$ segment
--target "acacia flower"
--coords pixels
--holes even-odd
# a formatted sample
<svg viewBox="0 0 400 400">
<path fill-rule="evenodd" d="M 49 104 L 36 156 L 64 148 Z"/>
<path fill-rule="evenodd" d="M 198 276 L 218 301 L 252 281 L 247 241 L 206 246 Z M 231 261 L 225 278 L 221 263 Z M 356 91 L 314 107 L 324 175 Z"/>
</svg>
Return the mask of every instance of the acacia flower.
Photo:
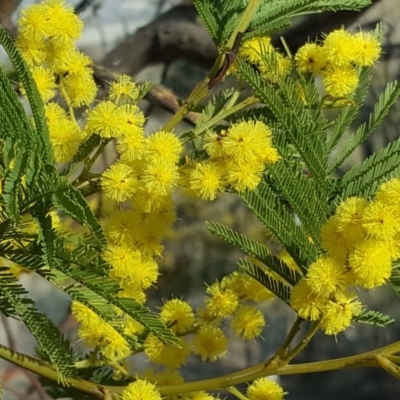
<svg viewBox="0 0 400 400">
<path fill-rule="evenodd" d="M 74 49 L 69 55 L 68 59 L 66 59 L 64 64 L 65 72 L 68 72 L 68 75 L 73 75 L 75 76 L 87 73 L 88 69 L 91 73 L 92 69 L 91 68 L 92 62 L 91 58 L 86 55 L 80 51 Z"/>
<path fill-rule="evenodd" d="M 148 359 L 153 362 L 157 364 L 163 365 L 169 368 L 177 368 L 181 366 L 185 362 L 186 358 L 190 353 L 190 347 L 188 343 L 185 339 L 180 339 L 179 344 L 180 348 L 171 346 L 164 343 L 153 334 L 151 332 L 147 337 L 144 343 L 144 352 Z"/>
<path fill-rule="evenodd" d="M 266 36 L 261 37 L 256 37 L 246 40 L 241 46 L 239 52 L 239 57 L 243 58 L 253 64 L 258 64 L 262 59 L 262 54 L 273 50 L 270 37 Z"/>
<path fill-rule="evenodd" d="M 83 30 L 83 23 L 75 13 L 72 5 L 62 0 L 46 0 L 44 4 L 46 4 L 46 14 L 51 30 L 49 36 L 62 43 L 68 42 L 72 40 L 76 40 L 80 38 Z"/>
<path fill-rule="evenodd" d="M 177 185 L 179 178 L 178 167 L 160 156 L 158 159 L 154 157 L 151 161 L 145 164 L 141 178 L 141 182 L 143 183 L 144 187 L 147 192 L 156 196 L 166 196 L 171 194 Z"/>
<path fill-rule="evenodd" d="M 271 55 L 273 54 L 273 58 L 270 56 L 267 57 L 267 60 L 263 59 L 259 64 L 259 67 L 261 75 L 270 82 L 275 83 L 279 80 L 279 78 L 283 77 L 287 75 L 291 72 L 292 66 L 292 61 L 288 58 L 277 52 L 273 51 L 273 53 L 271 51 Z"/>
<path fill-rule="evenodd" d="M 343 29 L 333 31 L 325 37 L 323 47 L 325 53 L 328 61 L 333 65 L 339 67 L 345 67 L 349 65 L 349 63 L 353 61 L 354 56 L 354 43 L 353 36 L 349 33 Z"/>
<path fill-rule="evenodd" d="M 161 309 L 160 313 L 160 317 L 163 322 L 171 327 L 172 331 L 176 333 L 182 333 L 190 329 L 194 322 L 194 316 L 193 311 L 190 305 L 186 302 L 182 300 L 177 299 L 173 299 L 164 303 Z"/>
<path fill-rule="evenodd" d="M 32 76 L 36 84 L 38 90 L 44 102 L 47 102 L 54 97 L 55 93 L 55 88 L 57 87 L 53 73 L 47 69 L 46 69 L 41 66 L 31 67 Z"/>
<path fill-rule="evenodd" d="M 389 206 L 396 206 L 400 205 L 400 178 L 394 178 L 380 185 L 375 195 L 376 200 L 380 202 Z"/>
<path fill-rule="evenodd" d="M 222 172 L 220 168 L 215 163 L 211 162 L 201 162 L 196 164 L 194 169 L 191 172 L 189 176 L 189 182 L 190 188 L 192 193 L 197 196 L 204 200 L 214 200 L 223 188 L 223 181 Z"/>
<path fill-rule="evenodd" d="M 223 145 L 222 145 L 224 137 L 226 137 L 226 131 L 224 130 L 219 133 L 211 132 L 213 131 L 208 131 L 204 137 L 204 148 L 209 156 L 212 158 L 218 158 L 223 157 L 224 153 L 223 149 Z"/>
<path fill-rule="evenodd" d="M 272 133 L 269 127 L 261 121 L 243 121 L 234 124 L 230 127 L 222 141 L 222 147 L 224 155 L 238 162 L 242 162 L 255 161 L 263 155 L 266 147 L 271 147 L 271 139 Z"/>
<path fill-rule="evenodd" d="M 57 162 L 69 162 L 77 150 L 82 140 L 82 133 L 77 124 L 68 118 L 65 113 L 63 114 L 59 111 L 55 111 L 57 107 L 53 106 L 51 108 L 46 110 L 50 137 L 55 157 Z"/>
<path fill-rule="evenodd" d="M 323 317 L 321 320 L 321 329 L 328 335 L 335 335 L 344 330 L 350 325 L 353 317 L 360 314 L 362 307 L 360 302 L 355 294 L 350 292 L 348 293 L 337 293 L 335 300 L 329 300 L 325 306 L 323 312 Z"/>
<path fill-rule="evenodd" d="M 353 47 L 354 45 L 353 54 L 353 60 L 357 65 L 362 66 L 372 66 L 378 60 L 381 50 L 381 46 L 377 38 L 371 33 L 359 32 L 353 36 Z"/>
<path fill-rule="evenodd" d="M 146 139 L 145 153 L 144 157 L 155 159 L 161 159 L 165 162 L 176 163 L 178 162 L 182 150 L 182 146 L 179 139 L 172 133 L 163 131 L 160 131 L 153 134 Z"/>
<path fill-rule="evenodd" d="M 295 59 L 297 66 L 301 73 L 311 73 L 316 74 L 320 72 L 326 65 L 327 61 L 326 55 L 323 47 L 315 43 L 307 43 L 299 48 L 295 56 Z"/>
<path fill-rule="evenodd" d="M 116 80 L 110 83 L 109 94 L 109 99 L 117 104 L 124 104 L 129 101 L 136 101 L 138 97 L 139 93 L 138 87 L 135 82 L 133 82 L 131 77 L 127 75 L 123 74 L 118 76 Z"/>
<path fill-rule="evenodd" d="M 388 250 L 385 242 L 374 239 L 367 239 L 358 244 L 354 250 L 349 254 L 349 265 L 354 276 L 355 283 L 367 289 L 374 288 L 384 284 L 391 275 L 392 268 L 390 252 Z"/>
<path fill-rule="evenodd" d="M 240 336 L 245 340 L 251 340 L 257 337 L 261 334 L 263 329 L 265 325 L 265 320 L 263 315 L 261 311 L 257 308 L 253 306 L 249 305 L 241 305 L 235 312 L 230 322 L 230 326 L 235 334 L 235 335 Z"/>
<path fill-rule="evenodd" d="M 86 121 L 86 125 L 85 129 L 89 134 L 96 133 L 105 138 L 119 137 L 123 134 L 124 130 L 124 122 L 121 118 L 121 113 L 119 108 L 113 103 L 109 101 L 102 101 L 95 107 L 87 112 Z"/>
<path fill-rule="evenodd" d="M 136 191 L 138 186 L 138 181 L 136 177 L 133 172 L 132 168 L 125 164 L 120 162 L 116 162 L 107 170 L 102 174 L 101 183 L 104 194 L 109 198 L 116 201 L 121 202 L 125 201 L 132 197 Z"/>
<path fill-rule="evenodd" d="M 18 20 L 19 34 L 31 39 L 32 41 L 43 42 L 46 37 L 50 36 L 53 28 L 49 23 L 47 14 L 48 6 L 44 3 L 39 4 L 34 4 L 30 6 L 23 9 Z"/>
<path fill-rule="evenodd" d="M 239 162 L 231 161 L 226 163 L 226 182 L 233 187 L 236 191 L 240 192 L 244 192 L 246 190 L 253 190 L 257 187 L 261 180 L 263 171 L 263 165 L 255 161 L 251 162 Z"/>
<path fill-rule="evenodd" d="M 322 295 L 327 297 L 345 288 L 346 281 L 345 274 L 347 272 L 342 264 L 336 260 L 328 256 L 320 256 L 317 260 L 310 264 L 306 278 L 309 289 L 318 296 Z"/>
<path fill-rule="evenodd" d="M 231 290 L 222 288 L 220 282 L 215 282 L 214 284 L 208 287 L 206 291 L 211 297 L 206 298 L 204 301 L 206 310 L 212 315 L 216 317 L 226 317 L 233 314 L 238 305 L 238 298 L 236 294 Z"/>
<path fill-rule="evenodd" d="M 106 262 L 111 265 L 111 275 L 119 279 L 123 279 L 128 280 L 135 277 L 133 276 L 134 272 L 140 268 L 142 260 L 142 256 L 140 252 L 134 249 L 130 246 L 125 244 L 121 244 L 119 245 L 108 245 L 105 249 L 103 253 L 103 257 Z"/>
<path fill-rule="evenodd" d="M 89 69 L 87 69 L 78 75 L 69 75 L 62 79 L 62 85 L 63 85 L 71 103 L 72 107 L 76 107 L 89 106 L 94 100 L 96 96 L 97 92 L 97 87 L 93 77 L 93 72 Z"/>
<path fill-rule="evenodd" d="M 219 358 L 225 355 L 227 351 L 227 342 L 228 342 L 226 337 L 221 329 L 210 325 L 206 325 L 201 327 L 196 333 L 193 342 L 194 354 L 199 355 L 203 361 L 209 360 L 211 362 L 215 362 Z"/>
<path fill-rule="evenodd" d="M 26 34 L 19 32 L 15 42 L 16 46 L 19 50 L 21 52 L 22 56 L 29 66 L 32 66 L 40 64 L 45 60 L 45 44 L 34 39 Z"/>
<path fill-rule="evenodd" d="M 146 380 L 139 379 L 134 382 L 129 384 L 123 391 L 121 395 L 122 400 L 161 400 L 162 398 L 160 394 L 153 383 L 151 383 Z"/>
<path fill-rule="evenodd" d="M 330 217 L 321 228 L 320 234 L 322 241 L 321 245 L 323 249 L 327 251 L 331 257 L 341 262 L 345 262 L 347 258 L 348 252 L 345 242 L 344 234 L 338 230 L 338 222 L 335 215 Z"/>
<path fill-rule="evenodd" d="M 364 211 L 368 205 L 368 203 L 365 199 L 356 197 L 350 197 L 341 203 L 338 207 L 335 214 L 335 219 L 337 226 L 337 230 L 342 234 L 347 247 L 348 248 L 354 247 L 354 245 L 365 237 L 365 232 L 362 224 L 362 220 Z"/>
<path fill-rule="evenodd" d="M 358 77 L 357 72 L 351 65 L 347 65 L 339 67 L 328 66 L 323 72 L 323 82 L 326 92 L 330 95 L 334 97 L 342 97 L 350 94 L 354 91 L 357 86 L 359 81 Z"/>
<path fill-rule="evenodd" d="M 281 386 L 277 383 L 267 378 L 259 378 L 254 380 L 252 384 L 248 386 L 246 394 L 249 400 L 282 400 L 285 394 Z"/>
<path fill-rule="evenodd" d="M 392 238 L 400 231 L 400 227 L 398 222 L 400 218 L 400 213 L 397 207 L 388 205 L 382 202 L 375 200 L 370 203 L 364 211 L 362 222 L 362 225 L 368 235 L 377 239 L 384 240 Z"/>
<path fill-rule="evenodd" d="M 134 236 L 135 232 L 140 221 L 140 214 L 135 210 L 129 209 L 131 210 L 115 210 L 109 214 L 105 224 L 104 229 L 108 244 L 119 245 L 125 244 L 132 243 Z"/>
<path fill-rule="evenodd" d="M 313 321 L 318 320 L 325 305 L 328 297 L 323 296 L 319 296 L 309 288 L 307 281 L 304 278 L 297 283 L 297 284 L 293 289 L 290 296 L 290 305 L 298 314 L 301 318 L 306 319 Z"/>
</svg>

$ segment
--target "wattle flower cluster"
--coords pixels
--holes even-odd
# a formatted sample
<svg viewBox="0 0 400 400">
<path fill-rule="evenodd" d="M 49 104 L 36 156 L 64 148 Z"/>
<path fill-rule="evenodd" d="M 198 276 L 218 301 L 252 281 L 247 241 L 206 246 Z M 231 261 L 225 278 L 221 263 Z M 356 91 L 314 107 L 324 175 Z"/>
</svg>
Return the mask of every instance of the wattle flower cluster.
<svg viewBox="0 0 400 400">
<path fill-rule="evenodd" d="M 322 44 L 312 43 L 308 43 L 301 47 L 295 55 L 295 59 L 298 70 L 302 73 L 311 73 L 315 75 L 321 75 L 323 79 L 323 83 L 326 93 L 334 97 L 341 97 L 349 95 L 354 91 L 358 84 L 358 78 L 357 67 L 372 67 L 379 57 L 381 50 L 381 46 L 377 37 L 370 33 L 359 32 L 355 34 L 351 34 L 343 29 L 339 29 L 332 32 L 326 36 Z"/>
<path fill-rule="evenodd" d="M 385 284 L 392 274 L 392 262 L 400 257 L 400 226 L 398 222 L 400 218 L 400 178 L 395 178 L 381 185 L 376 193 L 375 198 L 370 201 L 356 197 L 350 197 L 340 204 L 335 213 L 325 224 L 321 230 L 322 248 L 327 252 L 309 265 L 307 274 L 293 289 L 290 301 L 291 306 L 302 318 L 310 320 L 321 320 L 321 328 L 326 334 L 334 335 L 344 330 L 351 324 L 352 318 L 360 313 L 362 308 L 355 292 L 350 289 L 360 287 L 367 289 L 372 289 Z"/>
</svg>

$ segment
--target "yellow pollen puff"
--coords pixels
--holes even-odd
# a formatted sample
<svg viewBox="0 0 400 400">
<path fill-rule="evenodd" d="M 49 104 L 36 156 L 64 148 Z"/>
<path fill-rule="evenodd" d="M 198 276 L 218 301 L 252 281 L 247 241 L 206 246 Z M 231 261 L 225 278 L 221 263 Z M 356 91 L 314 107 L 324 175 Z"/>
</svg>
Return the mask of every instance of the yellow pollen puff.
<svg viewBox="0 0 400 400">
<path fill-rule="evenodd" d="M 320 72 L 326 66 L 327 62 L 327 58 L 323 47 L 315 43 L 308 43 L 299 48 L 295 56 L 296 65 L 301 73 L 311 73 L 316 74 Z"/>
<path fill-rule="evenodd" d="M 316 294 L 318 296 L 328 297 L 345 288 L 346 280 L 345 276 L 347 272 L 343 264 L 328 256 L 320 256 L 315 262 L 311 263 L 308 269 L 306 280 L 311 292 Z"/>
<path fill-rule="evenodd" d="M 146 139 L 145 150 L 144 158 L 147 158 L 157 160 L 161 159 L 165 162 L 173 163 L 177 163 L 181 154 L 182 150 L 182 146 L 179 139 L 172 133 L 163 131 L 159 131 L 154 133 Z"/>
<path fill-rule="evenodd" d="M 131 77 L 124 74 L 117 77 L 116 81 L 110 83 L 109 94 L 109 99 L 117 104 L 123 104 L 130 101 L 136 101 L 139 95 L 139 91 L 137 86 L 135 82 L 133 82 Z"/>
<path fill-rule="evenodd" d="M 160 312 L 160 316 L 161 320 L 169 326 L 170 326 L 174 333 L 182 333 L 187 331 L 192 328 L 194 321 L 194 316 L 193 311 L 190 305 L 186 302 L 182 300 L 177 299 L 173 299 L 166 302 L 162 307 Z"/>
<path fill-rule="evenodd" d="M 353 51 L 353 60 L 357 65 L 362 66 L 372 66 L 378 60 L 381 50 L 381 46 L 377 38 L 370 33 L 360 32 L 353 36 L 353 44 L 354 48 Z"/>
<path fill-rule="evenodd" d="M 137 189 L 138 185 L 138 181 L 133 171 L 129 166 L 125 164 L 120 162 L 116 162 L 107 170 L 103 173 L 101 181 L 102 188 L 105 195 L 109 198 L 118 202 L 122 202 L 127 200 L 133 196 Z"/>
<path fill-rule="evenodd" d="M 122 400 L 161 400 L 162 398 L 160 394 L 153 383 L 151 383 L 146 380 L 139 379 L 134 382 L 129 384 L 123 391 L 121 395 Z"/>
<path fill-rule="evenodd" d="M 345 67 L 349 65 L 353 60 L 354 41 L 352 35 L 343 29 L 338 30 L 333 31 L 325 37 L 323 45 L 324 51 L 329 62 L 336 67 Z"/>
<path fill-rule="evenodd" d="M 374 288 L 382 285 L 389 279 L 392 270 L 391 257 L 390 253 L 385 242 L 374 239 L 367 239 L 358 244 L 354 250 L 349 254 L 349 265 L 354 276 L 354 280 L 356 284 L 368 289 Z"/>
<path fill-rule="evenodd" d="M 262 60 L 262 55 L 267 53 L 273 50 L 270 37 L 265 36 L 263 37 L 255 37 L 245 41 L 241 46 L 239 52 L 239 57 L 243 58 L 251 63 L 256 64 L 260 63 Z"/>
<path fill-rule="evenodd" d="M 243 305 L 238 308 L 235 312 L 230 322 L 230 326 L 233 331 L 235 335 L 240 336 L 245 340 L 253 340 L 261 334 L 263 329 L 265 325 L 265 320 L 263 315 L 261 311 L 257 308 L 253 306 L 249 305 Z"/>
<path fill-rule="evenodd" d="M 155 196 L 167 196 L 171 194 L 178 184 L 179 178 L 178 167 L 170 162 L 162 158 L 158 159 L 154 158 L 151 162 L 149 162 L 144 166 L 141 181 L 144 185 L 145 190 L 149 193 Z"/>
<path fill-rule="evenodd" d="M 206 291 L 211 297 L 206 298 L 204 301 L 206 310 L 212 315 L 216 317 L 226 317 L 232 315 L 236 309 L 238 305 L 239 301 L 237 295 L 231 290 L 222 288 L 220 283 L 218 281 L 212 285 L 208 287 Z"/>
<path fill-rule="evenodd" d="M 281 386 L 277 383 L 267 378 L 257 378 L 252 384 L 248 386 L 247 390 L 246 395 L 249 400 L 282 400 L 285 394 Z"/>
<path fill-rule="evenodd" d="M 191 193 L 195 195 L 204 200 L 210 201 L 215 199 L 222 190 L 224 182 L 221 169 L 216 163 L 208 161 L 196 164 L 194 170 L 190 173 L 189 178 L 189 182 Z"/>
<path fill-rule="evenodd" d="M 219 358 L 225 355 L 227 351 L 227 345 L 228 341 L 226 337 L 221 329 L 210 325 L 207 325 L 202 327 L 197 331 L 193 340 L 193 350 L 194 354 L 199 355 L 203 361 L 209 360 L 211 362 L 215 362 Z"/>
<path fill-rule="evenodd" d="M 386 205 L 391 206 L 400 206 L 400 178 L 394 178 L 382 184 L 378 189 L 375 195 L 376 200 Z"/>
<path fill-rule="evenodd" d="M 323 72 L 323 82 L 326 92 L 330 95 L 334 97 L 341 97 L 346 96 L 352 93 L 356 88 L 358 84 L 359 80 L 357 72 L 353 66 L 349 65 L 341 66 L 337 66 L 329 65 Z"/>
</svg>

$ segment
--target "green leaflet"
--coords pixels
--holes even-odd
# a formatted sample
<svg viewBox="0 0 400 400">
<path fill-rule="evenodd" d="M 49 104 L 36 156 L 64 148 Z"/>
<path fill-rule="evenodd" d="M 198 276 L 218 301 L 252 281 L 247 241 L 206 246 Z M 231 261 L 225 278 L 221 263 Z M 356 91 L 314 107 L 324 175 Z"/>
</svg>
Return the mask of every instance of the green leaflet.
<svg viewBox="0 0 400 400">
<path fill-rule="evenodd" d="M 81 193 L 71 185 L 65 190 L 54 193 L 53 199 L 54 203 L 57 207 L 82 225 L 88 227 L 101 245 L 105 243 L 105 239 L 103 230 Z"/>
<path fill-rule="evenodd" d="M 54 163 L 54 158 L 45 117 L 45 111 L 43 102 L 40 96 L 35 83 L 33 80 L 31 73 L 14 44 L 10 36 L 5 32 L 4 28 L 0 24 L 0 42 L 7 53 L 15 68 L 26 92 L 32 112 L 39 141 L 41 142 L 42 154 L 44 163 Z"/>
<path fill-rule="evenodd" d="M 62 335 L 54 324 L 43 314 L 37 311 L 35 304 L 30 298 L 26 297 L 27 292 L 11 273 L 8 272 L 8 268 L 0 267 L 0 277 L 1 281 L 0 290 L 0 304 L 2 312 L 6 315 L 10 315 L 23 321 L 37 340 L 41 349 L 47 356 L 53 365 L 60 373 L 60 379 L 64 384 L 68 384 L 68 377 L 75 376 L 75 371 L 73 367 L 73 351 L 68 342 Z"/>
<path fill-rule="evenodd" d="M 334 122 L 333 127 L 333 131 L 329 139 L 328 150 L 332 151 L 338 143 L 356 117 L 358 112 L 363 105 L 369 90 L 373 69 L 374 68 L 370 67 L 368 68 L 362 68 L 359 77 L 359 84 L 352 98 L 354 104 L 344 108 L 341 111 Z M 344 161 L 347 156 L 355 149 L 361 142 L 357 142 L 362 138 L 358 138 L 348 147 L 346 151 L 339 153 L 342 155 L 337 155 L 328 167 L 328 172 L 331 173 L 335 171 Z M 353 150 L 350 150 L 352 146 Z"/>
<path fill-rule="evenodd" d="M 259 188 L 252 192 L 246 192 L 240 195 L 248 206 L 257 216 L 260 220 L 273 234 L 277 240 L 281 243 L 298 265 L 305 272 L 309 263 L 316 259 L 318 252 L 317 247 L 309 241 L 302 227 L 296 223 L 294 216 L 290 214 L 282 205 L 280 205 L 276 196 L 268 186 L 261 184 L 262 193 Z"/>
<path fill-rule="evenodd" d="M 265 81 L 257 71 L 245 63 L 239 60 L 239 72 L 242 78 L 246 80 L 269 108 L 276 118 L 277 122 L 279 123 L 287 141 L 294 146 L 305 164 L 319 186 L 321 191 L 326 189 L 326 180 L 327 158 L 325 138 L 325 131 L 327 124 L 320 114 L 317 118 L 314 110 L 310 109 L 305 109 L 303 104 L 298 100 L 288 102 L 290 98 L 299 98 L 298 93 L 298 89 L 290 78 L 285 78 L 279 81 L 279 85 L 282 91 L 277 90 L 274 86 Z M 309 132 L 313 132 L 312 136 Z"/>
<path fill-rule="evenodd" d="M 363 309 L 360 315 L 353 317 L 353 321 L 356 322 L 368 324 L 383 327 L 389 326 L 394 324 L 395 320 L 389 316 L 376 311 L 369 310 Z"/>
<path fill-rule="evenodd" d="M 400 82 L 392 82 L 387 85 L 385 90 L 380 96 L 372 114 L 370 115 L 368 123 L 363 123 L 350 138 L 345 145 L 336 156 L 329 168 L 329 172 L 334 172 L 348 157 L 355 149 L 360 144 L 366 140 L 369 136 L 382 122 L 387 115 L 392 106 L 395 104 L 400 94 Z"/>
<path fill-rule="evenodd" d="M 340 192 L 336 192 L 338 197 L 342 200 L 352 196 L 362 196 L 367 198 L 373 195 L 380 184 L 392 177 L 398 175 L 399 171 L 400 139 L 389 144 L 384 148 L 375 153 L 365 160 L 360 164 L 355 166 L 343 176 L 336 190 L 340 190 Z"/>
<path fill-rule="evenodd" d="M 286 303 L 289 303 L 291 287 L 275 279 L 269 275 L 267 275 L 265 271 L 247 259 L 243 259 L 238 262 L 239 267 L 241 271 L 246 273 L 255 279 L 265 287 Z"/>
<path fill-rule="evenodd" d="M 210 232 L 219 237 L 241 249 L 248 255 L 256 258 L 263 263 L 269 268 L 276 273 L 290 284 L 295 285 L 301 278 L 300 274 L 287 266 L 283 261 L 272 255 L 268 247 L 244 235 L 234 231 L 228 227 L 222 224 L 214 222 L 207 222 L 206 225 Z"/>
</svg>

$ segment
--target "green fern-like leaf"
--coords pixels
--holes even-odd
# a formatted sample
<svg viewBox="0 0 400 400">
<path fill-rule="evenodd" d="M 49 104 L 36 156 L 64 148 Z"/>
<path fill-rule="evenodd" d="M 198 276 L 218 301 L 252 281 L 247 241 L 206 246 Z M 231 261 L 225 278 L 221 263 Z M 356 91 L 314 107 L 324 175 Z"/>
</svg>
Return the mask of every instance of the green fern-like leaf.
<svg viewBox="0 0 400 400">
<path fill-rule="evenodd" d="M 89 228 L 100 244 L 105 244 L 105 239 L 103 230 L 81 193 L 70 185 L 69 185 L 68 189 L 54 193 L 53 200 L 56 206 L 80 224 Z"/>
<path fill-rule="evenodd" d="M 42 145 L 42 154 L 44 163 L 54 164 L 54 159 L 48 129 L 45 118 L 45 113 L 44 104 L 33 79 L 29 69 L 23 59 L 16 47 L 12 39 L 0 24 L 0 42 L 13 64 L 18 74 L 19 78 L 22 83 L 27 95 L 35 124 L 38 137 Z"/>
<path fill-rule="evenodd" d="M 291 287 L 275 279 L 271 276 L 267 274 L 264 270 L 247 259 L 243 259 L 238 262 L 241 271 L 246 273 L 255 279 L 265 287 L 286 303 L 289 303 Z"/>
<path fill-rule="evenodd" d="M 400 94 L 400 82 L 394 82 L 388 84 L 383 94 L 380 96 L 372 114 L 370 115 L 368 123 L 363 123 L 350 138 L 345 145 L 336 156 L 328 171 L 335 171 L 361 143 L 365 141 L 370 135 L 382 122 L 387 115 L 392 106 L 395 104 Z"/>
<path fill-rule="evenodd" d="M 304 108 L 300 101 L 293 101 L 288 99 L 298 98 L 298 90 L 290 78 L 279 80 L 282 96 L 280 96 L 276 88 L 261 77 L 259 73 L 250 66 L 239 60 L 239 73 L 243 79 L 247 81 L 258 95 L 270 109 L 275 116 L 283 131 L 287 141 L 291 143 L 296 149 L 315 180 L 323 191 L 326 189 L 326 183 L 327 155 L 325 145 L 325 132 L 327 124 L 319 114 L 319 118 L 314 110 Z M 308 134 L 311 132 L 315 133 L 311 136 Z"/>
<path fill-rule="evenodd" d="M 353 317 L 353 321 L 356 322 L 373 325 L 381 327 L 386 327 L 394 324 L 395 320 L 389 316 L 376 311 L 369 310 L 363 309 L 361 313 L 357 316 Z"/>
<path fill-rule="evenodd" d="M 301 279 L 301 275 L 297 272 L 287 266 L 283 261 L 272 255 L 268 248 L 264 245 L 244 235 L 234 231 L 228 227 L 222 224 L 214 222 L 207 222 L 206 225 L 210 232 L 219 237 L 239 248 L 245 252 L 248 255 L 256 258 L 289 283 L 289 284 L 294 285 Z"/>
<path fill-rule="evenodd" d="M 352 196 L 363 196 L 368 197 L 374 194 L 378 186 L 390 177 L 398 175 L 400 171 L 399 166 L 400 144 L 400 139 L 398 139 L 390 144 L 383 149 L 375 153 L 360 164 L 354 167 L 344 175 L 340 182 L 339 189 L 342 191 L 337 195 L 343 200 Z"/>
<path fill-rule="evenodd" d="M 343 108 L 333 124 L 333 131 L 329 140 L 328 149 L 329 153 L 333 150 L 345 133 L 355 119 L 360 108 L 363 105 L 367 95 L 371 80 L 373 68 L 362 68 L 359 77 L 359 83 L 355 92 L 351 98 L 354 104 L 348 107 Z M 345 153 L 343 153 L 342 157 L 335 157 L 334 161 L 328 168 L 328 173 L 332 173 L 343 163 L 344 159 L 342 159 Z M 359 142 L 356 146 L 360 144 Z"/>
<path fill-rule="evenodd" d="M 241 196 L 249 207 L 266 227 L 270 230 L 277 239 L 285 248 L 301 269 L 305 272 L 309 263 L 316 259 L 318 251 L 314 244 L 310 243 L 302 227 L 297 224 L 294 218 L 284 207 L 280 205 L 276 196 L 269 187 L 262 183 L 256 191 L 243 193 Z"/>
<path fill-rule="evenodd" d="M 12 313 L 8 312 L 8 315 L 16 316 L 23 321 L 37 340 L 42 350 L 48 357 L 51 361 L 52 365 L 59 371 L 61 380 L 66 384 L 68 383 L 68 377 L 74 376 L 75 372 L 73 368 L 73 352 L 68 341 L 62 335 L 57 328 L 47 317 L 36 310 L 34 301 L 26 297 L 27 293 L 8 270 L 0 267 L 0 277 L 1 281 L 0 290 L 0 305 L 4 305 L 4 299 L 6 299 L 6 303 L 13 308 Z"/>
</svg>

